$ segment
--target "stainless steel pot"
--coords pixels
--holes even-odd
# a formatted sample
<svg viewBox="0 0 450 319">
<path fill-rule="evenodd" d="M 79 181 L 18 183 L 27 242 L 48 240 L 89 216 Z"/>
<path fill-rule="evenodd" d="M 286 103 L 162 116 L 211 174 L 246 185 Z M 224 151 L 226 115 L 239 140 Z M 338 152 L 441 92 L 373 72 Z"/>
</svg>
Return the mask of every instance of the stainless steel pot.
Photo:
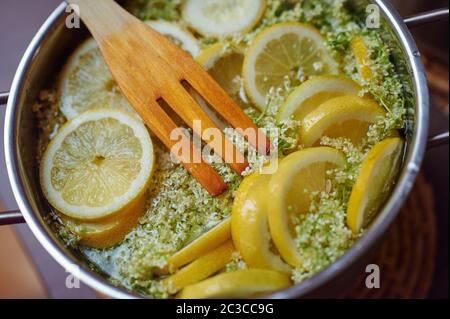
<svg viewBox="0 0 450 319">
<path fill-rule="evenodd" d="M 91 271 L 74 252 L 65 247 L 43 220 L 50 209 L 39 187 L 38 169 L 35 161 L 36 143 L 36 120 L 31 109 L 40 91 L 54 78 L 62 64 L 55 62 L 64 60 L 80 41 L 84 35 L 80 30 L 70 30 L 65 27 L 65 12 L 66 6 L 63 2 L 50 16 L 40 29 L 29 46 L 19 66 L 8 97 L 7 93 L 0 94 L 0 105 L 7 102 L 4 143 L 7 168 L 10 181 L 20 212 L 10 212 L 0 213 L 0 225 L 25 221 L 43 246 L 66 270 L 75 271 L 82 281 L 103 294 L 116 298 L 133 298 L 138 296 L 123 289 L 114 286 L 101 276 Z M 408 18 L 404 21 L 386 0 L 355 0 L 356 5 L 364 7 L 373 2 L 379 6 L 382 17 L 393 32 L 404 55 L 414 89 L 416 119 L 414 129 L 414 135 L 408 146 L 405 163 L 398 184 L 387 203 L 363 238 L 356 243 L 343 257 L 326 269 L 309 280 L 268 296 L 274 298 L 323 297 L 333 296 L 333 291 L 344 284 L 355 272 L 361 273 L 360 267 L 393 222 L 409 193 L 420 169 L 427 145 L 434 146 L 448 142 L 448 132 L 428 140 L 429 96 L 424 69 L 420 59 L 420 54 L 407 26 L 413 26 L 443 18 L 448 16 L 448 8 Z"/>
</svg>

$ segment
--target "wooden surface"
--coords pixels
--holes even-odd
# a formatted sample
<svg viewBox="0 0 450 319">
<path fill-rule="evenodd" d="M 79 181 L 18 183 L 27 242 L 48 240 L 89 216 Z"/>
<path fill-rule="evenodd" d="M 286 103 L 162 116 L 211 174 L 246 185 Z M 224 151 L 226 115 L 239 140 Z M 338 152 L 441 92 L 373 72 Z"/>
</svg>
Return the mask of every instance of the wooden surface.
<svg viewBox="0 0 450 319">
<path fill-rule="evenodd" d="M 438 54 L 437 56 L 431 47 L 426 48 L 422 48 L 423 55 L 422 59 L 427 72 L 427 77 L 429 85 L 430 93 L 434 100 L 437 106 L 448 116 L 449 112 L 449 68 L 448 61 L 443 60 Z"/>
<path fill-rule="evenodd" d="M 375 299 L 382 298 L 391 299 L 395 298 L 406 299 L 421 299 L 427 297 L 432 285 L 435 267 L 436 255 L 437 228 L 433 192 L 431 185 L 426 180 L 422 173 L 418 178 L 414 188 L 395 222 L 391 227 L 383 243 L 370 263 L 380 266 L 380 289 L 368 289 L 365 283 L 367 274 L 363 273 L 342 297 L 358 299 Z"/>
<path fill-rule="evenodd" d="M 0 227 L 0 299 L 9 298 L 47 298 L 46 290 L 40 277 L 36 270 L 35 266 L 17 237 L 13 227 Z M 0 211 L 6 207 L 0 202 Z"/>
</svg>

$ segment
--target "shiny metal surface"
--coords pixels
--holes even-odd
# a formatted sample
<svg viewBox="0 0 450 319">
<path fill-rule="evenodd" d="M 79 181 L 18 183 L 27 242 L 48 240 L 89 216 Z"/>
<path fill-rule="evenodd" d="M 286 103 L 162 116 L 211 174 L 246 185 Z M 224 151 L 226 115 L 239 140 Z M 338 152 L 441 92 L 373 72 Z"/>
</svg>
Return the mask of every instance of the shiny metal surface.
<svg viewBox="0 0 450 319">
<path fill-rule="evenodd" d="M 70 250 L 61 243 L 45 222 L 45 215 L 51 210 L 40 191 L 37 173 L 35 149 L 36 124 L 30 107 L 36 99 L 38 92 L 50 83 L 59 70 L 57 61 L 62 61 L 84 36 L 84 32 L 64 29 L 65 4 L 61 4 L 52 14 L 38 32 L 28 48 L 19 66 L 13 83 L 8 102 L 5 125 L 5 154 L 9 177 L 17 203 L 27 223 L 39 241 L 54 258 L 67 270 L 76 270 L 81 280 L 93 288 L 106 295 L 116 298 L 135 298 L 139 296 L 112 285 L 102 277 L 92 271 Z M 409 144 L 403 169 L 397 186 L 384 208 L 365 235 L 340 259 L 322 272 L 300 284 L 270 295 L 271 298 L 293 298 L 309 296 L 327 296 L 332 285 L 336 285 L 349 275 L 356 265 L 362 262 L 367 254 L 371 252 L 393 221 L 408 195 L 414 183 L 423 159 L 427 144 L 429 113 L 429 98 L 426 79 L 419 52 L 411 35 L 404 22 L 391 5 L 386 0 L 365 1 L 355 0 L 355 4 L 362 6 L 372 3 L 378 4 L 384 19 L 392 30 L 405 57 L 414 90 L 416 119 L 413 137 Z"/>
<path fill-rule="evenodd" d="M 449 14 L 449 10 L 447 7 L 446 9 L 442 9 L 434 10 L 430 12 L 419 14 L 405 18 L 404 23 L 410 28 L 419 26 L 427 23 L 434 22 L 448 18 Z"/>
<path fill-rule="evenodd" d="M 0 209 L 0 226 L 7 225 L 24 223 L 25 221 L 20 211 L 1 211 Z M 8 100 L 9 94 L 9 92 L 0 92 L 0 107 L 5 106 Z"/>
<path fill-rule="evenodd" d="M 6 105 L 9 95 L 9 92 L 0 92 L 0 106 L 5 105 Z"/>
<path fill-rule="evenodd" d="M 25 220 L 21 213 L 18 211 L 7 211 L 3 212 L 0 212 L 0 226 L 8 225 L 25 223 Z"/>
<path fill-rule="evenodd" d="M 0 226 L 8 225 L 25 223 L 25 220 L 20 211 L 1 211 L 0 209 Z M 0 107 L 5 106 L 6 106 L 7 101 L 9 96 L 9 92 L 0 92 Z"/>
<path fill-rule="evenodd" d="M 446 133 L 439 134 L 430 138 L 428 142 L 428 148 L 430 149 L 442 146 L 449 144 L 449 132 L 444 132 Z"/>
</svg>

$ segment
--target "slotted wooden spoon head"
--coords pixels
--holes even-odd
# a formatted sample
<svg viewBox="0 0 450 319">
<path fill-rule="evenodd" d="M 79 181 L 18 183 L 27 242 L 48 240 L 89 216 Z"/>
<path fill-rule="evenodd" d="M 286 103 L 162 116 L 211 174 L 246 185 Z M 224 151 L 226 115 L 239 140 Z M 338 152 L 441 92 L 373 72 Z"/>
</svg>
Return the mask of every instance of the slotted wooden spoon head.
<svg viewBox="0 0 450 319">
<path fill-rule="evenodd" d="M 159 105 L 159 101 L 164 101 L 219 155 L 225 160 L 229 152 L 233 152 L 232 161 L 228 163 L 239 175 L 249 166 L 244 157 L 220 131 L 220 139 L 205 137 L 203 133 L 207 129 L 217 127 L 187 91 L 183 84 L 188 84 L 193 88 L 228 122 L 235 128 L 252 129 L 256 132 L 255 137 L 248 141 L 266 155 L 270 149 L 270 143 L 266 137 L 226 93 L 192 57 L 163 36 L 124 10 L 112 0 L 69 0 L 68 2 L 80 6 L 80 16 L 92 33 L 114 77 L 126 98 L 149 127 L 168 148 L 172 149 L 176 142 L 171 140 L 170 136 L 176 126 Z M 175 154 L 189 171 L 210 193 L 215 195 L 224 191 L 226 186 L 216 172 L 202 161 L 201 163 L 192 163 L 192 157 Z M 201 127 L 196 127 L 193 121 L 200 121 Z M 186 142 L 186 147 L 193 147 Z"/>
</svg>

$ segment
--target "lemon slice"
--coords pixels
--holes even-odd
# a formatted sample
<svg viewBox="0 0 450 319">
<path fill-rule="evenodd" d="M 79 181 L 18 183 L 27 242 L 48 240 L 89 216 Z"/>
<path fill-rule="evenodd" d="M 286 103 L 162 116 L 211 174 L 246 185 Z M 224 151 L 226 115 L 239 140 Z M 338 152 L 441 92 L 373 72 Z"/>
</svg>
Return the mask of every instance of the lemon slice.
<svg viewBox="0 0 450 319">
<path fill-rule="evenodd" d="M 347 216 L 347 226 L 355 233 L 360 232 L 362 228 L 366 228 L 382 206 L 386 201 L 394 184 L 401 163 L 403 146 L 404 144 L 401 138 L 389 138 L 377 144 L 368 154 L 362 165 L 360 174 L 353 188 L 348 205 Z"/>
<path fill-rule="evenodd" d="M 144 213 L 147 200 L 147 196 L 144 194 L 138 198 L 124 210 L 120 212 L 119 216 L 114 216 L 98 222 L 93 221 L 89 222 L 72 219 L 61 214 L 59 214 L 65 226 L 73 233 L 80 237 L 80 244 L 82 245 L 99 249 L 109 248 L 119 244 L 130 231 L 138 224 L 138 220 Z"/>
<path fill-rule="evenodd" d="M 223 37 L 239 33 L 244 33 L 250 31 L 259 21 L 264 13 L 266 6 L 265 0 L 187 0 L 183 6 L 182 13 L 183 19 L 194 29 L 203 36 L 219 37 Z"/>
<path fill-rule="evenodd" d="M 119 212 L 128 206 L 145 192 L 151 177 L 154 160 L 152 141 L 146 128 L 140 121 L 122 111 L 103 109 L 99 109 L 86 112 L 65 124 L 51 142 L 43 156 L 40 169 L 40 178 L 43 191 L 48 200 L 53 207 L 62 213 L 70 217 L 83 220 L 92 220 L 104 218 Z"/>
<path fill-rule="evenodd" d="M 247 270 L 240 270 L 221 274 L 203 281 L 194 285 L 189 286 L 183 289 L 177 297 L 181 299 L 190 299 L 235 298 L 245 298 L 282 289 L 291 285 L 291 281 L 287 275 L 268 270 L 252 269 Z"/>
<path fill-rule="evenodd" d="M 355 82 L 343 76 L 326 75 L 316 77 L 305 82 L 294 90 L 288 97 L 285 103 L 280 108 L 278 115 L 278 121 L 288 120 L 290 119 L 303 120 L 304 117 L 325 102 L 333 98 L 351 94 L 357 94 L 361 91 L 361 87 Z"/>
<path fill-rule="evenodd" d="M 234 100 L 238 104 L 243 107 L 249 106 L 246 100 L 245 93 L 242 89 L 242 79 L 241 77 L 244 58 L 243 52 L 236 48 L 224 48 L 223 44 L 218 43 L 202 51 L 197 60 L 203 67 Z"/>
<path fill-rule="evenodd" d="M 200 52 L 200 48 L 196 39 L 191 33 L 183 29 L 175 23 L 168 22 L 163 20 L 153 20 L 151 21 L 146 21 L 147 24 L 154 29 L 171 40 L 175 44 L 189 53 L 194 57 L 197 57 Z"/>
<path fill-rule="evenodd" d="M 306 146 L 318 146 L 322 137 L 326 136 L 332 138 L 344 137 L 350 139 L 354 145 L 358 145 L 366 137 L 370 125 L 375 123 L 386 115 L 385 111 L 378 103 L 371 99 L 357 96 L 359 95 L 346 95 L 348 96 L 339 97 L 329 100 L 307 115 L 302 122 L 300 142 Z"/>
<path fill-rule="evenodd" d="M 135 112 L 121 93 L 106 64 L 94 39 L 89 39 L 79 46 L 72 55 L 64 68 L 59 85 L 58 95 L 61 111 L 67 119 L 71 119 L 85 111 L 97 108 L 109 108 L 122 110 L 136 114 Z"/>
<path fill-rule="evenodd" d="M 156 270 L 157 275 L 163 275 L 168 273 L 172 273 L 181 267 L 198 258 L 231 239 L 231 219 L 229 218 L 218 225 L 198 238 L 181 250 L 169 258 L 168 265 L 163 269 Z"/>
<path fill-rule="evenodd" d="M 297 267 L 302 266 L 302 257 L 295 244 L 295 230 L 291 220 L 292 216 L 308 213 L 311 202 L 311 192 L 323 191 L 332 188 L 332 183 L 327 173 L 330 170 L 346 165 L 346 159 L 342 153 L 334 149 L 327 147 L 320 147 L 307 149 L 293 153 L 282 160 L 276 174 L 272 176 L 268 192 L 271 196 L 268 202 L 268 216 L 271 235 L 274 242 L 283 259 L 292 266 Z"/>
<path fill-rule="evenodd" d="M 292 86 L 297 86 L 306 80 L 313 76 L 328 74 L 334 74 L 338 72 L 338 68 L 337 64 L 329 54 L 325 46 L 325 41 L 317 30 L 307 25 L 293 22 L 281 23 L 268 28 L 259 34 L 251 43 L 245 56 L 243 71 L 244 82 L 247 93 L 252 100 L 261 110 L 265 109 L 268 99 L 268 94 L 271 89 L 283 87 L 286 78 L 289 78 Z"/>
<path fill-rule="evenodd" d="M 170 294 L 174 294 L 176 293 L 185 287 L 196 283 L 209 277 L 225 267 L 232 259 L 232 256 L 235 250 L 232 242 L 229 241 L 196 260 L 173 275 L 162 281 L 167 288 Z"/>
<path fill-rule="evenodd" d="M 281 272 L 289 274 L 292 269 L 282 261 L 279 255 L 273 252 L 271 238 L 269 231 L 267 212 L 267 191 L 271 175 L 266 175 L 254 174 L 245 178 L 238 190 L 234 201 L 232 213 L 232 237 L 237 249 L 248 266 L 252 268 L 267 269 Z"/>
<path fill-rule="evenodd" d="M 360 37 L 356 37 L 351 41 L 350 46 L 352 50 L 358 65 L 359 72 L 361 79 L 365 81 L 369 81 L 372 77 L 370 54 L 368 49 L 362 36 L 358 36 Z"/>
</svg>

